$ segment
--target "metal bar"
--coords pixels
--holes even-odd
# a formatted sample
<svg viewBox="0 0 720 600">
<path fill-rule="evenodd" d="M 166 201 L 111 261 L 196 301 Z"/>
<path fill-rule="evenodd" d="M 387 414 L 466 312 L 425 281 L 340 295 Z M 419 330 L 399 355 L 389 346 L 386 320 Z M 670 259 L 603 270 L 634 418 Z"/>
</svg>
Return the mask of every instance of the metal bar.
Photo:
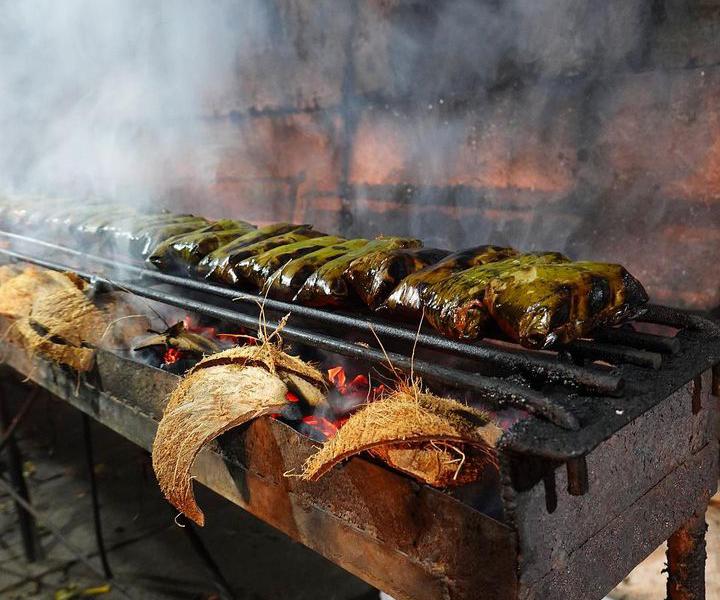
<svg viewBox="0 0 720 600">
<path fill-rule="evenodd" d="M 0 439 L 0 453 L 2 451 L 12 438 L 15 431 L 25 417 L 28 411 L 31 407 L 37 397 L 40 388 L 36 387 L 33 387 L 22 407 L 20 409 L 14 416 L 8 427 L 4 429 L 2 436 Z"/>
<path fill-rule="evenodd" d="M 414 361 L 408 356 L 391 353 L 386 356 L 383 352 L 337 339 L 329 336 L 286 325 L 282 332 L 283 338 L 331 352 L 377 364 L 386 363 L 388 358 L 396 368 L 407 371 L 412 368 L 415 373 L 446 385 L 482 393 L 483 399 L 497 406 L 513 406 L 542 417 L 565 429 L 576 430 L 581 428 L 577 418 L 556 399 L 505 380 L 445 367 L 419 360 Z M 121 283 L 89 273 L 73 269 L 79 276 L 92 281 L 190 311 L 244 326 L 257 332 L 260 326 L 257 318 L 246 314 L 131 283 Z M 67 266 L 47 260 L 0 248 L 0 253 L 16 259 L 59 271 L 67 270 Z M 274 329 L 279 323 L 268 321 L 267 328 Z"/>
<path fill-rule="evenodd" d="M 681 344 L 678 338 L 657 335 L 636 331 L 631 328 L 622 327 L 620 328 L 599 328 L 593 332 L 593 337 L 596 341 L 613 343 L 648 351 L 674 355 L 679 353 L 681 349 Z"/>
<path fill-rule="evenodd" d="M 704 513 L 692 517 L 668 539 L 667 560 L 668 567 L 667 594 L 668 600 L 705 600 L 706 596 L 705 575 L 705 565 L 707 557 L 706 548 L 706 539 L 707 525 Z"/>
<path fill-rule="evenodd" d="M 662 355 L 657 353 L 620 346 L 615 346 L 607 344 L 585 340 L 577 340 L 564 347 L 573 355 L 593 360 L 602 360 L 614 364 L 631 364 L 642 367 L 657 370 L 662 366 Z"/>
<path fill-rule="evenodd" d="M 413 344 L 417 341 L 418 346 L 449 353 L 481 361 L 506 370 L 517 371 L 535 378 L 541 377 L 551 382 L 572 383 L 589 390 L 615 395 L 622 390 L 623 382 L 620 373 L 589 366 L 582 367 L 558 361 L 557 358 L 526 350 L 520 352 L 498 347 L 490 342 L 463 343 L 436 335 L 424 333 L 375 318 L 367 317 L 349 316 L 337 311 L 329 311 L 276 300 L 258 295 L 188 278 L 175 276 L 129 264 L 119 264 L 115 261 L 48 242 L 15 234 L 0 231 L 0 235 L 11 239 L 34 244 L 106 266 L 121 273 L 130 273 L 142 279 L 149 279 L 232 300 L 254 305 L 261 300 L 266 309 L 296 315 L 335 326 L 366 332 L 373 331 L 378 335 Z"/>
<path fill-rule="evenodd" d="M 689 329 L 706 333 L 715 336 L 720 335 L 720 326 L 709 319 L 703 317 L 698 315 L 677 310 L 669 307 L 651 304 L 647 306 L 646 312 L 638 319 L 640 321 L 664 325 L 681 329 Z"/>
<path fill-rule="evenodd" d="M 90 484 L 94 530 L 98 552 L 104 574 L 106 579 L 113 579 L 113 574 L 107 556 L 103 534 L 98 489 L 95 468 L 94 453 L 90 419 L 86 413 L 81 412 L 82 425 L 88 471 L 88 475 Z"/>
<path fill-rule="evenodd" d="M 22 458 L 14 432 L 10 432 L 6 446 L 9 476 L 16 496 L 15 501 L 24 553 L 27 561 L 31 563 L 37 561 L 37 550 L 36 546 L 37 538 L 36 526 L 32 515 L 24 510 L 22 503 L 18 498 L 29 504 L 30 500 L 27 486 L 23 471 Z M 6 397 L 0 400 L 0 423 L 5 432 L 9 429 Z"/>
</svg>

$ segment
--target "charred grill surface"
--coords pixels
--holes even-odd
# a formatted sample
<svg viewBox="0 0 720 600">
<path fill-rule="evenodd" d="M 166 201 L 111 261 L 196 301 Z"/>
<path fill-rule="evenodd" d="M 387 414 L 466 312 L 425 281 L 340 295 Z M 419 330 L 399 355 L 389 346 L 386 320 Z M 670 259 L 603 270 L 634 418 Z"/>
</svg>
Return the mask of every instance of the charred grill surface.
<svg viewBox="0 0 720 600">
<path fill-rule="evenodd" d="M 283 332 L 287 340 L 313 346 L 332 352 L 377 363 L 386 360 L 383 353 L 357 341 L 377 335 L 390 347 L 400 345 L 405 350 L 389 352 L 396 367 L 409 370 L 411 362 L 409 351 L 417 338 L 418 348 L 429 353 L 427 361 L 419 350 L 413 369 L 426 380 L 477 392 L 483 400 L 495 405 L 522 407 L 538 418 L 521 421 L 502 440 L 507 451 L 562 461 L 580 457 L 701 373 L 720 361 L 719 327 L 704 318 L 664 307 L 650 306 L 641 320 L 679 329 L 675 336 L 656 335 L 628 328 L 599 330 L 596 340 L 580 340 L 551 352 L 537 352 L 492 339 L 469 344 L 422 332 L 373 317 L 324 310 L 268 299 L 264 308 L 272 315 L 293 314 L 293 319 Z M 73 270 L 100 285 L 119 288 L 189 310 L 239 324 L 251 329 L 257 328 L 257 303 L 263 297 L 204 282 L 157 272 L 132 264 L 124 264 L 16 234 L 0 232 L 8 244 L 0 253 L 12 259 L 32 262 L 56 270 Z M 441 366 L 437 362 L 438 352 L 443 354 Z M 53 261 L 44 257 L 52 250 Z"/>
</svg>

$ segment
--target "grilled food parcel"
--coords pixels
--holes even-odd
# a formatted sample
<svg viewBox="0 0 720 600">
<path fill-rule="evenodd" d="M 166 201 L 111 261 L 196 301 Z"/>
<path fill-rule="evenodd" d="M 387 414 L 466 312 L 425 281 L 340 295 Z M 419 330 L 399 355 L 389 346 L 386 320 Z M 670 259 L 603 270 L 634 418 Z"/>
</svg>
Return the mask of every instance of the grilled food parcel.
<svg viewBox="0 0 720 600">
<path fill-rule="evenodd" d="M 279 223 L 258 228 L 241 221 L 223 220 L 211 222 L 202 217 L 167 213 L 140 214 L 122 207 L 105 207 L 96 202 L 80 207 L 66 202 L 45 213 L 47 230 L 67 232 L 86 248 L 95 247 L 107 252 L 128 251 L 137 258 L 147 255 L 147 260 L 163 271 L 182 272 L 239 287 L 253 285 L 274 297 L 313 306 L 345 306 L 362 303 L 382 315 L 418 322 L 422 316 L 443 335 L 471 341 L 499 328 L 512 339 L 530 347 L 545 347 L 587 335 L 595 326 L 615 324 L 638 315 L 648 300 L 642 285 L 620 265 L 572 261 L 558 253 L 522 254 L 512 248 L 484 245 L 449 254 L 445 251 L 423 247 L 419 240 L 399 237 L 348 240 L 313 230 L 311 226 Z M 19 230 L 38 219 L 37 200 L 30 199 L 14 205 L 10 202 L 0 206 L 0 218 L 6 228 Z"/>
<path fill-rule="evenodd" d="M 512 339 L 528 347 L 544 348 L 585 336 L 598 325 L 614 325 L 641 312 L 648 298 L 641 284 L 621 266 L 603 263 L 573 262 L 556 252 L 533 255 L 524 255 L 478 266 L 456 273 L 426 290 L 425 310 L 429 323 L 446 336 L 468 340 L 473 340 L 485 335 L 492 324 L 496 324 Z"/>
<path fill-rule="evenodd" d="M 419 240 L 406 238 L 390 237 L 376 239 L 353 251 L 329 261 L 318 268 L 305 282 L 295 296 L 295 301 L 312 306 L 337 306 L 352 303 L 354 298 L 352 289 L 349 283 L 353 263 L 364 256 L 379 252 L 387 252 L 401 248 L 418 248 L 423 245 Z"/>
<path fill-rule="evenodd" d="M 311 225 L 295 225 L 287 223 L 278 223 L 263 227 L 239 237 L 210 253 L 201 260 L 196 269 L 197 274 L 210 280 L 233 285 L 239 282 L 233 270 L 238 263 L 249 256 L 278 246 L 313 237 L 319 237 L 324 234 L 317 232 L 311 232 Z M 295 235 L 292 237 L 285 237 L 287 233 Z"/>
</svg>

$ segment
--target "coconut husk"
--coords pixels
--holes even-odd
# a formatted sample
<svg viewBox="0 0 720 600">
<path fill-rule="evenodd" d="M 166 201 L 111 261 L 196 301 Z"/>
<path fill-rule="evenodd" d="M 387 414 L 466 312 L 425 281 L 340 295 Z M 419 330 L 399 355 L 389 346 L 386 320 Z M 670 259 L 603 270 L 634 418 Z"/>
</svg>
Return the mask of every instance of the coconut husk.
<svg viewBox="0 0 720 600">
<path fill-rule="evenodd" d="M 42 290 L 34 296 L 31 311 L 27 317 L 18 321 L 17 328 L 26 347 L 32 352 L 37 352 L 58 363 L 66 365 L 80 372 L 85 372 L 92 368 L 95 352 L 92 346 L 97 346 L 107 326 L 106 316 L 85 296 L 86 283 L 80 279 L 63 273 L 66 282 L 63 287 L 48 292 Z"/>
<path fill-rule="evenodd" d="M 262 343 L 258 345 L 236 347 L 209 356 L 200 361 L 190 370 L 190 374 L 200 370 L 220 365 L 233 364 L 241 366 L 262 366 L 270 372 L 279 376 L 286 385 L 288 389 L 302 398 L 311 406 L 317 406 L 325 401 L 328 384 L 324 375 L 316 368 L 297 357 L 287 354 L 271 343 Z"/>
<path fill-rule="evenodd" d="M 41 293 L 46 294 L 70 287 L 77 287 L 75 279 L 68 274 L 38 268 L 31 266 L 26 268 L 18 275 L 11 277 L 9 271 L 5 271 L 6 280 L 0 284 L 0 315 L 16 318 L 26 317 L 30 314 L 34 300 Z"/>
<path fill-rule="evenodd" d="M 309 457 L 304 466 L 302 477 L 307 480 L 317 480 L 338 463 L 356 454 L 369 451 L 394 467 L 425 483 L 439 487 L 458 485 L 473 481 L 487 464 L 494 461 L 494 449 L 503 431 L 489 420 L 485 413 L 449 399 L 442 398 L 421 390 L 418 384 L 402 384 L 396 392 L 368 404 L 353 415 L 338 432 L 315 454 Z"/>
<path fill-rule="evenodd" d="M 270 344 L 231 349 L 206 358 L 195 366 L 172 394 L 159 425 L 152 452 L 153 465 L 160 487 L 170 503 L 200 526 L 204 525 L 204 517 L 195 500 L 192 487 L 191 469 L 197 454 L 209 443 L 223 433 L 261 416 L 279 412 L 288 404 L 287 395 L 295 378 L 300 379 L 304 385 L 315 387 L 314 395 L 322 395 L 326 383 L 319 371 L 295 357 L 289 356 Z"/>
</svg>

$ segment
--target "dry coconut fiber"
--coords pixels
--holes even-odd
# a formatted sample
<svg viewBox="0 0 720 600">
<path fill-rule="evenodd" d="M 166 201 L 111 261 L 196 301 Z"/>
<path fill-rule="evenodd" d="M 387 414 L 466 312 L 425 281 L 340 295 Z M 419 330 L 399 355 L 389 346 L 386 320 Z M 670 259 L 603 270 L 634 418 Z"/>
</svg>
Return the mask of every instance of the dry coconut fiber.
<svg viewBox="0 0 720 600">
<path fill-rule="evenodd" d="M 28 316 L 18 321 L 17 328 L 26 347 L 32 352 L 37 352 L 58 363 L 66 365 L 80 372 L 89 371 L 94 363 L 95 349 L 108 325 L 107 317 L 85 296 L 88 286 L 83 280 L 68 274 L 59 274 L 65 277 L 66 284 L 51 291 L 39 290 L 32 301 L 32 306 Z"/>
<path fill-rule="evenodd" d="M 203 447 L 223 433 L 261 416 L 279 412 L 288 404 L 286 396 L 289 391 L 301 395 L 307 402 L 318 402 L 319 397 L 324 397 L 326 383 L 321 373 L 298 358 L 288 355 L 269 343 L 235 348 L 205 358 L 194 367 L 171 395 L 159 425 L 152 452 L 153 467 L 160 486 L 168 501 L 189 518 L 199 525 L 204 525 L 204 515 L 198 506 L 193 493 L 191 471 L 194 460 Z"/>
<path fill-rule="evenodd" d="M 419 380 L 411 383 L 400 382 L 398 389 L 378 400 L 369 403 L 352 415 L 334 437 L 327 441 L 319 451 L 309 457 L 304 465 L 302 477 L 307 480 L 317 480 L 343 460 L 368 450 L 389 464 L 421 481 L 439 487 L 458 485 L 472 481 L 487 464 L 495 460 L 493 451 L 503 431 L 489 420 L 485 413 L 450 399 L 442 398 L 421 389 Z"/>
<path fill-rule="evenodd" d="M 34 301 L 37 296 L 48 294 L 63 289 L 77 287 L 77 279 L 69 274 L 29 266 L 17 275 L 12 276 L 12 271 L 6 269 L 4 279 L 0 285 L 0 315 L 16 318 L 26 317 L 30 314 Z"/>
</svg>

